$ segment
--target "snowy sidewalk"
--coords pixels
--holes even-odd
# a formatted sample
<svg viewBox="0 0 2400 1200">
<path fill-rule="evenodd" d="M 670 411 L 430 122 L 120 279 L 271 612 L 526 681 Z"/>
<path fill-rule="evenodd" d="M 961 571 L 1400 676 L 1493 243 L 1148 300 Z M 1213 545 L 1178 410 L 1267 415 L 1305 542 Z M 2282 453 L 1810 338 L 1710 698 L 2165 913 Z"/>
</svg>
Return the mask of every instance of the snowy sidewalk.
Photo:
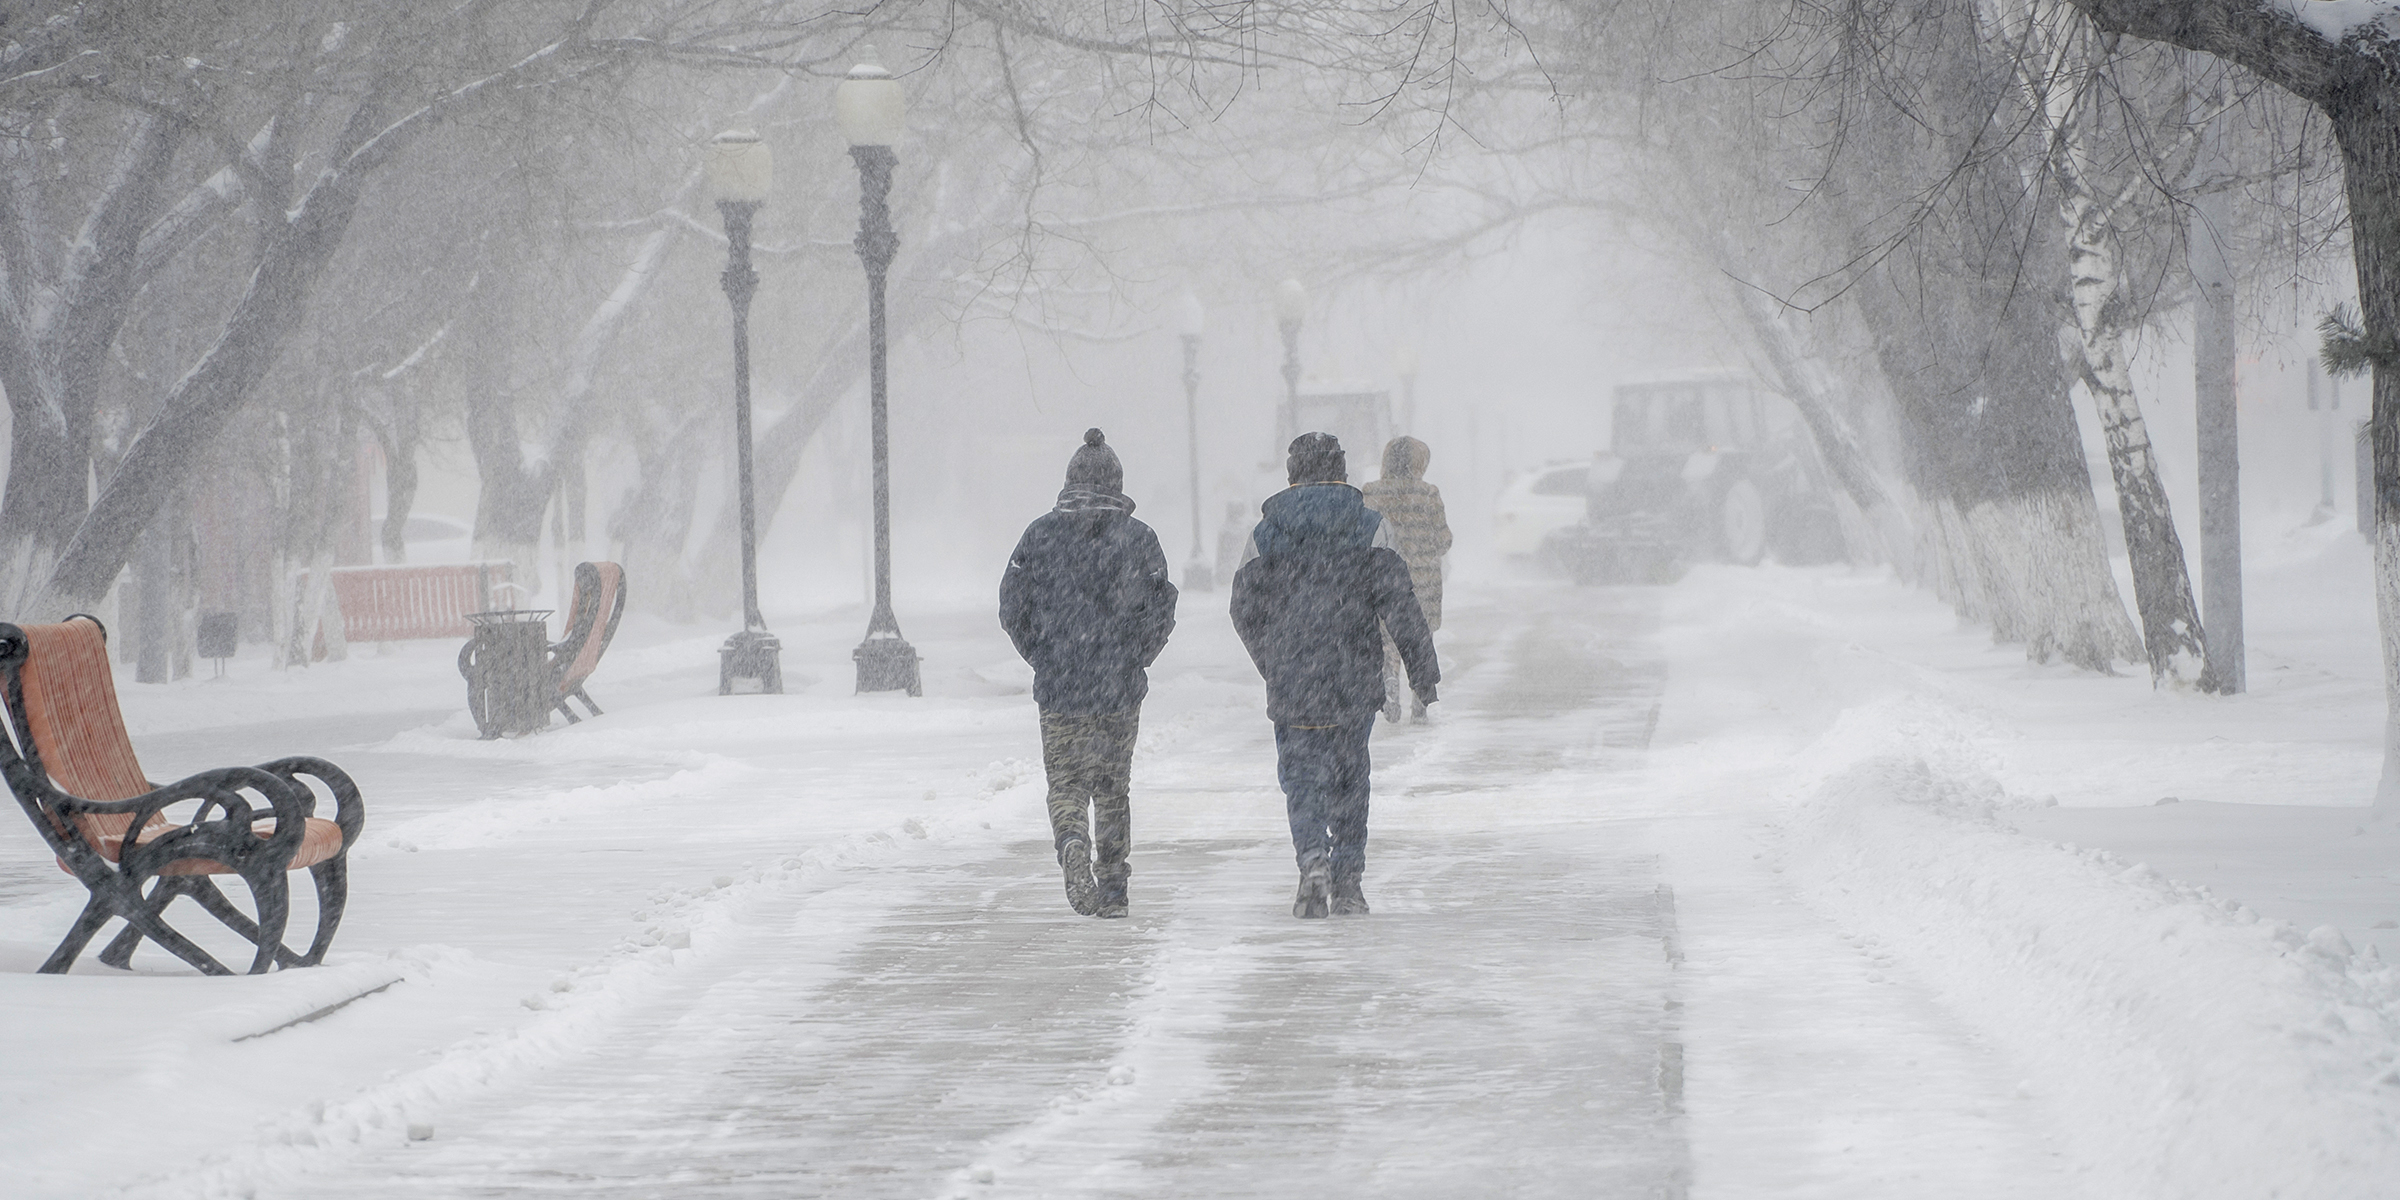
<svg viewBox="0 0 2400 1200">
<path fill-rule="evenodd" d="M 2370 1135 L 2347 1168 L 2275 1121 L 2250 1138 L 2199 1050 L 2123 1028 L 2109 1006 L 2150 997 L 2140 979 L 2039 973 L 2126 958 L 2157 934 L 2109 868 L 2004 829 L 1959 763 L 1974 758 L 1948 675 L 1908 661 L 1932 601 L 1863 574 L 1703 570 L 1673 589 L 1498 588 L 1454 598 L 1437 725 L 1379 729 L 1368 919 L 1298 923 L 1263 696 L 1213 596 L 1193 596 L 1157 670 L 1137 756 L 1132 920 L 1100 923 L 1068 913 L 1049 859 L 1028 676 L 980 608 L 913 616 L 928 673 L 925 699 L 848 695 L 852 615 L 780 623 L 794 695 L 714 697 L 714 637 L 632 622 L 594 688 L 609 716 L 518 742 L 473 742 L 445 647 L 413 647 L 282 677 L 129 691 L 129 720 L 154 775 L 308 749 L 350 766 L 369 794 L 352 911 L 330 967 L 253 979 L 203 980 L 146 951 L 132 977 L 87 963 L 66 979 L 29 975 L 81 898 L 20 828 L 0 836 L 0 1120 L 13 1196 L 1283 1196 L 1300 1187 L 1335 1196 L 2025 1197 L 2262 1194 L 2194 1186 L 2167 1166 L 2198 1136 L 2262 1174 L 2343 1185 L 2384 1150 Z M 2272 940 L 2224 941 L 2201 907 L 2156 906 L 2202 938 L 2194 969 L 2251 978 L 2228 1014 L 2269 1022 L 2236 1060 L 2301 1119 L 2327 1111 L 2376 1114 L 2372 1066 L 2306 1094 L 2323 1051 L 2272 1055 L 2290 981 L 2263 970 Z M 2067 899 L 2009 926 L 1989 919 L 2016 869 Z M 2350 1032 L 2327 1046 L 2371 1056 L 2379 992 L 2350 967 Z M 2069 952 L 2029 959 L 2012 929 Z"/>
</svg>

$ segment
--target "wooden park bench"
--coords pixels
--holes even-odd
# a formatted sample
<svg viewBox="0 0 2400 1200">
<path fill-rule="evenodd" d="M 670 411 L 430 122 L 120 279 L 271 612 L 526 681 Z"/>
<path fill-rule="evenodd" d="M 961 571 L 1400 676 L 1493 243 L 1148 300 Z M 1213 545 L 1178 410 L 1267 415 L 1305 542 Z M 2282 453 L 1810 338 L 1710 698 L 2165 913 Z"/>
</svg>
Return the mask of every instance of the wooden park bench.
<svg viewBox="0 0 2400 1200">
<path fill-rule="evenodd" d="M 550 660 L 554 683 L 556 708 L 573 724 L 580 720 L 566 704 L 569 697 L 579 699 L 594 717 L 602 714 L 582 686 L 593 673 L 615 634 L 626 601 L 622 565 L 611 562 L 583 562 L 575 568 L 576 588 L 562 640 L 550 645 Z"/>
<path fill-rule="evenodd" d="M 0 625 L 0 676 L 9 722 L 0 742 L 0 772 L 57 860 L 89 890 L 89 902 L 40 972 L 64 973 L 108 920 L 121 918 L 126 927 L 99 955 L 104 964 L 122 968 L 145 937 L 206 974 L 229 975 L 232 971 L 164 920 L 171 901 L 186 896 L 257 948 L 249 972 L 320 963 L 339 925 L 346 901 L 346 853 L 363 828 L 363 804 L 354 782 L 335 765 L 307 756 L 205 771 L 164 787 L 149 783 L 135 756 L 118 707 L 101 623 L 80 614 L 56 625 Z M 304 954 L 282 944 L 291 900 L 287 872 L 306 868 L 320 901 L 314 940 Z M 255 919 L 241 911 L 211 877 L 239 875 L 252 894 Z M 314 778 L 336 802 L 332 821 L 314 816 L 317 796 L 306 778 Z M 166 810 L 189 802 L 197 806 L 177 824 Z"/>
<path fill-rule="evenodd" d="M 339 567 L 330 572 L 331 585 L 342 615 L 342 633 L 349 642 L 377 642 L 469 636 L 470 624 L 466 615 L 501 607 L 494 602 L 495 592 L 510 588 L 511 563 L 500 561 L 457 564 Z"/>
</svg>

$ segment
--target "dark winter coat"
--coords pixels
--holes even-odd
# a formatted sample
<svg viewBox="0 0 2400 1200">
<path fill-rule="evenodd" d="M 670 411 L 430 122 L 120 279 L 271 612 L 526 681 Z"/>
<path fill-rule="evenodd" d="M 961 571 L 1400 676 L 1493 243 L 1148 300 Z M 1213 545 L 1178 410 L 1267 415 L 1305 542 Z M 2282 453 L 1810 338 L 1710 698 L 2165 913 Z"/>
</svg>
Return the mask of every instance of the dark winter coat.
<svg viewBox="0 0 2400 1200">
<path fill-rule="evenodd" d="M 1130 515 L 1134 503 L 1122 496 L 1071 487 L 1060 495 L 1058 507 L 1030 524 L 1012 554 L 1000 588 L 1000 620 L 1019 653 L 1036 670 L 1034 696 L 1043 711 L 1069 715 L 1115 713 L 1137 708 L 1147 693 L 1146 669 L 1162 650 L 1174 626 L 1177 590 L 1169 581 L 1167 563 L 1153 530 Z"/>
<path fill-rule="evenodd" d="M 1409 567 L 1413 586 L 1429 628 L 1439 630 L 1442 622 L 1443 583 L 1442 560 L 1452 547 L 1452 537 L 1439 489 L 1422 478 L 1430 459 L 1430 449 L 1419 439 L 1403 437 L 1393 439 L 1385 449 L 1381 479 L 1361 486 L 1364 503 L 1383 517 L 1389 527 L 1389 540 Z"/>
<path fill-rule="evenodd" d="M 1404 662 L 1412 691 L 1431 702 L 1440 675 L 1433 646 L 1404 561 L 1391 549 L 1375 545 L 1380 518 L 1364 507 L 1358 490 L 1342 483 L 1317 483 L 1292 487 L 1267 500 L 1253 540 L 1259 554 L 1237 571 L 1232 588 L 1232 623 L 1267 684 L 1270 719 L 1285 725 L 1344 725 L 1366 720 L 1385 703 L 1381 629 L 1389 630 Z"/>
</svg>

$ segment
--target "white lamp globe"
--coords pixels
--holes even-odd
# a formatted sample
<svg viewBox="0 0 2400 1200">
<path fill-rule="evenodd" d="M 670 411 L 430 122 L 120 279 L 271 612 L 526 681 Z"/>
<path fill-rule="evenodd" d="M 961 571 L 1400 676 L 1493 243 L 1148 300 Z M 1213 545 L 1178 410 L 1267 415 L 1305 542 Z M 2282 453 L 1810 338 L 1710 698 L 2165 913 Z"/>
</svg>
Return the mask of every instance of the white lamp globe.
<svg viewBox="0 0 2400 1200">
<path fill-rule="evenodd" d="M 1197 296 L 1187 290 L 1178 300 L 1176 315 L 1177 329 L 1181 336 L 1195 338 L 1201 336 L 1205 329 L 1205 311 Z"/>
<path fill-rule="evenodd" d="M 1274 306 L 1279 322 L 1293 324 L 1301 322 L 1306 317 L 1309 298 L 1305 288 L 1297 279 L 1286 279 L 1279 284 L 1275 295 Z"/>
<path fill-rule="evenodd" d="M 772 154 L 756 132 L 748 129 L 733 129 L 719 133 L 708 144 L 703 170 L 710 190 L 719 201 L 760 205 L 766 200 L 772 181 Z"/>
<path fill-rule="evenodd" d="M 835 100 L 837 124 L 851 146 L 891 146 L 905 133 L 905 99 L 902 86 L 880 62 L 876 48 L 867 45 L 859 62 L 851 68 L 846 79 L 837 86 Z"/>
</svg>

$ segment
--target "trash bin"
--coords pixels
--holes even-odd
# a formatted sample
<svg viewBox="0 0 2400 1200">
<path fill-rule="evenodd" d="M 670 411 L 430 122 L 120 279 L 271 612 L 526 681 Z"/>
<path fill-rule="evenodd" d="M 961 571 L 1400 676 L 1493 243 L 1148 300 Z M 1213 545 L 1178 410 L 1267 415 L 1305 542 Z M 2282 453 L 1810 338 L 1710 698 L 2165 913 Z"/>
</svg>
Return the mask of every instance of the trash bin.
<svg viewBox="0 0 2400 1200">
<path fill-rule="evenodd" d="M 548 667 L 547 618 L 553 610 L 522 609 L 479 612 L 465 615 L 473 628 L 470 640 L 460 653 L 459 669 L 467 684 L 470 711 L 484 740 L 546 729 L 554 699 Z"/>
</svg>

